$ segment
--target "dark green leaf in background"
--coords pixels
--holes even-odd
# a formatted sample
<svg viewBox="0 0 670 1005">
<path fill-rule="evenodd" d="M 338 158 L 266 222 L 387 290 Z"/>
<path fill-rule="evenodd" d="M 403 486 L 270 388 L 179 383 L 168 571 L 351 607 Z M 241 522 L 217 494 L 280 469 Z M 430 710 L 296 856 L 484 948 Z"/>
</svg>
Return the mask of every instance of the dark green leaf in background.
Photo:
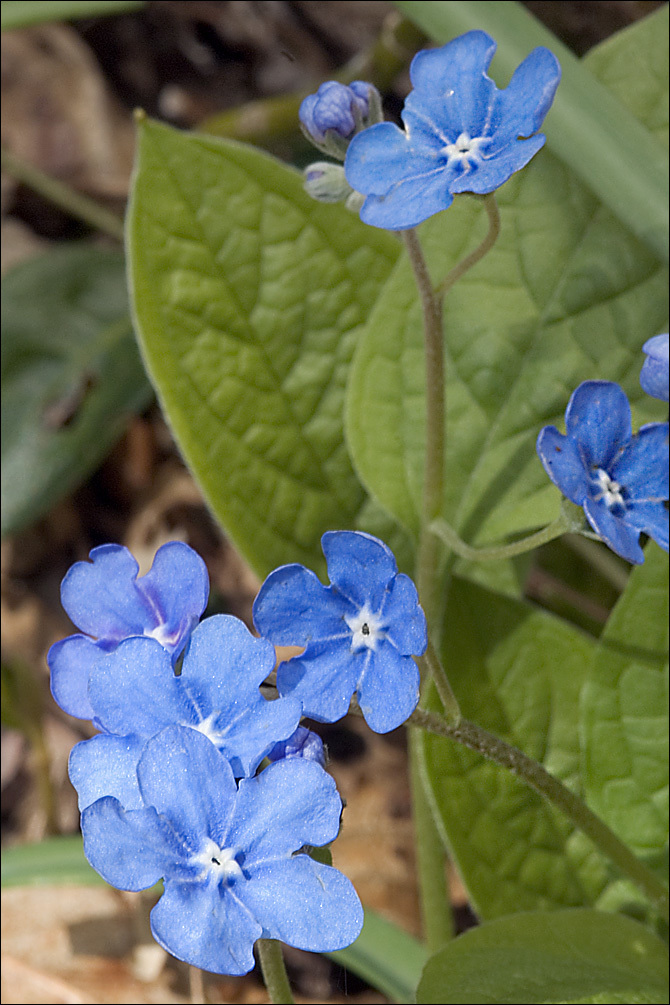
<svg viewBox="0 0 670 1005">
<path fill-rule="evenodd" d="M 143 120 L 128 227 L 130 268 L 136 325 L 144 359 L 178 443 L 217 518 L 248 561 L 261 575 L 283 562 L 300 561 L 322 570 L 320 536 L 326 529 L 356 526 L 366 496 L 351 466 L 342 431 L 344 388 L 355 343 L 400 250 L 393 235 L 366 227 L 341 207 L 317 204 L 304 193 L 300 174 L 261 152 L 245 146 L 181 132 Z"/>
<path fill-rule="evenodd" d="M 556 912 L 531 912 L 512 915 L 470 930 L 430 959 L 425 968 L 417 994 L 419 1005 L 484 1005 L 535 1005 L 545 1003 L 664 1003 L 668 1001 L 667 952 L 664 943 L 643 926 L 629 918 L 585 909 L 575 909 Z"/>
<path fill-rule="evenodd" d="M 2 535 L 15 532 L 47 512 L 60 499 L 77 487 L 97 466 L 124 431 L 129 416 L 147 405 L 151 395 L 129 321 L 123 254 L 79 244 L 55 249 L 13 269 L 2 281 Z"/>
</svg>

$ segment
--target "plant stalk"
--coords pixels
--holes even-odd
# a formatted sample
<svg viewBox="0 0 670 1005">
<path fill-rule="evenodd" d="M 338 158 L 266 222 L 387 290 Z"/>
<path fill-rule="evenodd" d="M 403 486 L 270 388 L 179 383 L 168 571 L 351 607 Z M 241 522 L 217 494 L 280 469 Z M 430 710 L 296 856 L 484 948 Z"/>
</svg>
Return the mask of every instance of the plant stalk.
<svg viewBox="0 0 670 1005">
<path fill-rule="evenodd" d="M 124 222 L 115 214 L 106 209 L 94 200 L 82 194 L 11 153 L 2 147 L 1 156 L 1 167 L 15 178 L 73 217 L 106 234 L 117 241 L 124 242 Z"/>
<path fill-rule="evenodd" d="M 265 985 L 272 1005 L 294 1005 L 294 1001 L 287 975 L 282 952 L 281 944 L 278 940 L 261 938 L 256 942 L 256 947 Z"/>
</svg>

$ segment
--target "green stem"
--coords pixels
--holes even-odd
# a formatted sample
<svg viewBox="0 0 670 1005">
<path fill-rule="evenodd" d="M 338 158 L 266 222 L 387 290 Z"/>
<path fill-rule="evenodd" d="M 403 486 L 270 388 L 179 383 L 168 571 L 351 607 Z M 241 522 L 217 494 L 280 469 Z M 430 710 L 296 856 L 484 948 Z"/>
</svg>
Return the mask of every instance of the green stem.
<svg viewBox="0 0 670 1005">
<path fill-rule="evenodd" d="M 562 512 L 558 518 L 544 528 L 529 536 L 507 545 L 491 547 L 472 547 L 463 542 L 455 530 L 444 519 L 437 519 L 432 522 L 431 527 L 434 533 L 453 551 L 462 558 L 471 561 L 487 561 L 508 559 L 535 549 L 562 535 L 571 530 L 572 526 Z"/>
<path fill-rule="evenodd" d="M 278 940 L 261 938 L 257 941 L 256 946 L 266 988 L 272 1005 L 294 1005 L 294 1000 L 286 972 L 281 945 Z"/>
<path fill-rule="evenodd" d="M 420 900 L 422 927 L 429 954 L 434 954 L 454 937 L 454 926 L 446 880 L 446 857 L 443 843 L 437 829 L 427 796 L 420 768 L 420 747 L 422 738 L 419 730 L 411 730 L 408 735 L 413 818 L 416 838 L 415 845 L 417 879 L 421 895 Z"/>
<path fill-rule="evenodd" d="M 668 891 L 652 871 L 648 869 L 602 820 L 589 809 L 584 802 L 538 763 L 519 750 L 467 720 L 461 720 L 457 726 L 450 725 L 437 715 L 418 709 L 410 717 L 409 722 L 425 730 L 450 738 L 505 768 L 537 791 L 559 809 L 609 857 L 652 901 L 661 915 L 667 920 L 669 913 Z"/>
<path fill-rule="evenodd" d="M 434 295 L 428 268 L 415 229 L 402 231 L 406 248 L 420 295 L 424 326 L 426 381 L 426 438 L 422 520 L 417 559 L 416 576 L 419 595 L 429 623 L 435 625 L 437 618 L 436 586 L 438 577 L 439 543 L 429 525 L 442 513 L 444 470 L 445 436 L 445 376 L 442 313 L 441 302 Z"/>
<path fill-rule="evenodd" d="M 482 197 L 482 201 L 486 210 L 489 225 L 487 234 L 480 245 L 453 268 L 442 281 L 436 289 L 435 294 L 440 303 L 452 287 L 464 274 L 485 256 L 495 243 L 500 233 L 500 216 L 494 192 Z"/>
<path fill-rule="evenodd" d="M 51 177 L 32 165 L 22 160 L 3 148 L 1 152 L 1 167 L 19 181 L 37 192 L 47 200 L 77 219 L 121 242 L 125 239 L 123 221 L 115 214 L 109 211 L 90 198 L 81 194 L 62 182 Z"/>
<path fill-rule="evenodd" d="M 418 661 L 420 666 L 425 675 L 433 679 L 441 701 L 444 708 L 445 718 L 449 725 L 454 727 L 458 725 L 462 717 L 460 707 L 450 684 L 446 673 L 435 651 L 433 644 L 429 641 L 425 654 Z"/>
</svg>

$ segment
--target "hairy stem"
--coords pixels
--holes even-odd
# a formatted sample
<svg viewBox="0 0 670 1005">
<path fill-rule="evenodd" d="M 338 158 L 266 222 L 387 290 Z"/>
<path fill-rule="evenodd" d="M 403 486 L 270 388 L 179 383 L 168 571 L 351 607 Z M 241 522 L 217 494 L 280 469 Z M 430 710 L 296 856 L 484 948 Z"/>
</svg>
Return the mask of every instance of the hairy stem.
<svg viewBox="0 0 670 1005">
<path fill-rule="evenodd" d="M 647 896 L 667 921 L 669 910 L 668 890 L 599 817 L 590 810 L 583 801 L 538 763 L 516 748 L 508 744 L 469 721 L 462 719 L 458 725 L 450 725 L 439 716 L 418 708 L 408 720 L 411 724 L 439 735 L 447 737 L 473 750 L 506 769 L 537 791 L 559 809 L 609 857 Z"/>
<path fill-rule="evenodd" d="M 436 519 L 431 525 L 434 532 L 452 551 L 462 558 L 472 561 L 487 561 L 508 559 L 535 549 L 564 534 L 571 529 L 562 512 L 557 519 L 539 531 L 527 537 L 506 545 L 490 547 L 473 547 L 463 542 L 455 530 L 444 519 Z"/>
<path fill-rule="evenodd" d="M 123 221 L 116 215 L 106 209 L 94 200 L 76 191 L 69 186 L 45 173 L 3 148 L 1 152 L 1 167 L 15 178 L 73 217 L 106 234 L 118 241 L 123 242 L 124 236 Z"/>
<path fill-rule="evenodd" d="M 262 938 L 256 942 L 256 947 L 265 985 L 272 1005 L 294 1005 L 294 1001 L 286 971 L 280 941 Z"/>
<path fill-rule="evenodd" d="M 494 192 L 481 197 L 487 214 L 489 226 L 486 236 L 480 245 L 453 268 L 444 278 L 435 291 L 436 298 L 441 302 L 452 287 L 465 273 L 482 259 L 494 245 L 500 233 L 500 216 Z"/>
</svg>

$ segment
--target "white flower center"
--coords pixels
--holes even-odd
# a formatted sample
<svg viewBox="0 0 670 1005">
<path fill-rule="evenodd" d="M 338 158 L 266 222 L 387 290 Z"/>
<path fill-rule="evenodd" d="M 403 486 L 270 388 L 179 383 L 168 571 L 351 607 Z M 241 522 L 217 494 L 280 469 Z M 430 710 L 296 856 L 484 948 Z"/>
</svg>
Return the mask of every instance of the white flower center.
<svg viewBox="0 0 670 1005">
<path fill-rule="evenodd" d="M 480 151 L 481 145 L 486 142 L 486 137 L 479 137 L 471 138 L 468 133 L 462 132 L 454 143 L 446 145 L 443 149 L 448 158 L 448 165 L 456 162 L 460 163 L 465 170 L 469 170 L 472 162 L 479 162 L 482 158 Z"/>
<path fill-rule="evenodd" d="M 192 863 L 202 867 L 201 879 L 210 874 L 215 878 L 226 882 L 243 876 L 242 870 L 235 858 L 236 853 L 234 848 L 221 848 L 210 838 L 206 838 L 202 850 L 191 859 Z"/>
<path fill-rule="evenodd" d="M 161 623 L 153 629 L 144 631 L 144 636 L 152 638 L 156 640 L 166 649 L 170 649 L 174 644 L 176 640 L 176 637 L 168 632 L 165 624 Z"/>
<path fill-rule="evenodd" d="M 357 614 L 344 618 L 352 634 L 351 647 L 352 651 L 365 647 L 375 650 L 377 642 L 385 637 L 385 633 L 383 623 L 379 616 L 371 613 L 366 604 Z"/>
<path fill-rule="evenodd" d="M 597 469 L 596 474 L 596 482 L 601 491 L 595 498 L 598 500 L 603 499 L 610 510 L 616 506 L 625 506 L 621 485 L 610 477 L 608 473 L 603 469 Z"/>
<path fill-rule="evenodd" d="M 223 741 L 224 735 L 221 731 L 216 729 L 214 724 L 218 718 L 219 712 L 213 712 L 206 718 L 195 725 L 189 723 L 188 725 L 205 735 L 215 746 L 219 746 Z"/>
</svg>

